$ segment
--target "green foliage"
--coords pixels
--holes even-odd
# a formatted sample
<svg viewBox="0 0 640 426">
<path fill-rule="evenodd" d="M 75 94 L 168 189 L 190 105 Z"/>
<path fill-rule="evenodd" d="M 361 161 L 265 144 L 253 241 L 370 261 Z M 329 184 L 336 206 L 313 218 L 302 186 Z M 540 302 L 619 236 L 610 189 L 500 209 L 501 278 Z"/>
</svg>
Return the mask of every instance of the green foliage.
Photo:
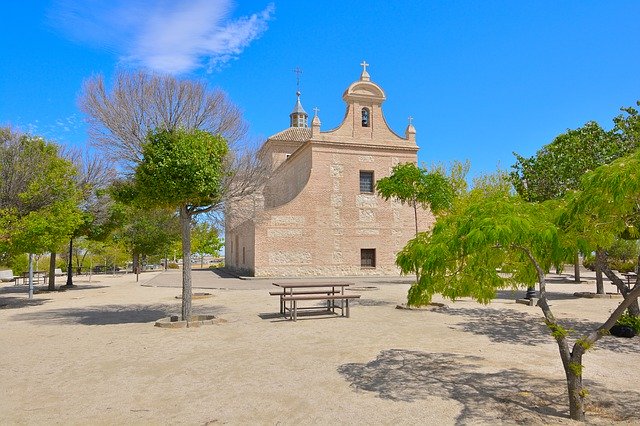
<svg viewBox="0 0 640 426">
<path fill-rule="evenodd" d="M 501 288 L 534 285 L 538 279 L 537 265 L 545 272 L 557 261 L 566 257 L 569 252 L 561 243 L 555 223 L 557 203 L 529 203 L 498 188 L 491 190 L 485 187 L 472 190 L 468 195 L 454 199 L 453 208 L 446 215 L 439 217 L 431 234 L 422 233 L 410 241 L 397 256 L 396 263 L 404 274 L 416 272 L 420 280 L 410 288 L 408 297 L 410 305 L 421 305 L 429 302 L 434 294 L 438 293 L 448 298 L 471 297 L 482 303 L 487 303 L 495 296 L 496 290 Z"/>
<path fill-rule="evenodd" d="M 581 180 L 580 190 L 569 195 L 568 200 L 567 213 L 562 216 L 562 223 L 565 228 L 575 233 L 576 237 L 582 239 L 584 245 L 592 248 L 599 247 L 611 247 L 619 236 L 637 226 L 639 215 L 637 202 L 640 198 L 640 150 L 602 166 L 584 175 Z"/>
<path fill-rule="evenodd" d="M 456 197 L 464 194 L 468 191 L 468 186 L 466 178 L 471 166 L 470 160 L 461 161 L 453 160 L 448 167 L 443 164 L 438 164 L 431 167 L 433 172 L 438 172 L 442 175 L 447 177 L 453 188 L 454 194 Z"/>
<path fill-rule="evenodd" d="M 155 205 L 161 207 L 175 207 L 183 205 L 196 206 L 206 206 L 220 201 L 222 196 L 221 190 L 224 177 L 223 163 L 228 151 L 227 143 L 222 137 L 198 130 L 176 130 L 172 132 L 161 130 L 149 135 L 148 142 L 143 147 L 143 159 L 136 169 L 134 187 L 129 186 L 123 195 L 138 199 L 144 205 Z"/>
<path fill-rule="evenodd" d="M 640 317 L 632 315 L 628 312 L 626 312 L 617 320 L 616 324 L 630 327 L 635 330 L 636 334 L 640 334 Z"/>
<path fill-rule="evenodd" d="M 593 346 L 593 343 L 591 342 L 587 339 L 583 337 L 576 340 L 576 343 L 580 346 L 586 351 L 590 350 Z"/>
<path fill-rule="evenodd" d="M 134 253 L 142 255 L 162 255 L 168 252 L 174 243 L 179 240 L 179 227 L 177 218 L 173 210 L 165 208 L 149 208 L 145 209 L 139 208 L 135 205 L 129 206 L 121 206 L 121 211 L 123 215 L 121 226 L 113 232 L 113 240 L 121 244 L 130 253 Z"/>
<path fill-rule="evenodd" d="M 419 167 L 412 163 L 405 163 L 394 166 L 391 175 L 377 181 L 376 186 L 376 190 L 379 195 L 386 200 L 393 198 L 397 198 L 402 204 L 406 203 L 415 206 L 420 205 L 425 208 L 429 208 L 435 213 L 437 213 L 450 208 L 454 195 L 454 187 L 451 181 L 440 171 L 429 172 L 425 169 Z"/>
<path fill-rule="evenodd" d="M 191 234 L 192 252 L 203 256 L 208 254 L 215 257 L 219 256 L 219 252 L 223 245 L 223 242 L 219 239 L 218 231 L 214 226 L 206 222 L 201 222 L 196 224 L 192 227 Z"/>
<path fill-rule="evenodd" d="M 569 331 L 558 324 L 545 320 L 545 323 L 551 332 L 552 336 L 557 340 L 561 340 L 567 338 L 569 334 Z"/>
<path fill-rule="evenodd" d="M 168 263 L 167 268 L 170 269 L 179 269 L 179 265 L 177 263 L 171 262 L 172 263 Z"/>
<path fill-rule="evenodd" d="M 588 122 L 582 127 L 557 136 L 552 142 L 541 149 L 533 157 L 525 158 L 515 153 L 517 161 L 512 167 L 511 179 L 518 193 L 524 198 L 530 201 L 541 201 L 563 197 L 568 191 L 579 188 L 581 176 L 585 173 L 620 157 L 628 154 L 638 147 L 638 140 L 627 137 L 627 127 L 632 126 L 631 122 L 623 117 L 618 117 L 619 126 L 608 132 L 604 130 L 595 122 Z"/>
<path fill-rule="evenodd" d="M 624 262 L 629 261 L 635 262 L 640 254 L 640 252 L 637 240 L 627 240 L 619 238 L 614 241 L 614 243 L 606 249 L 609 259 L 616 259 Z"/>
<path fill-rule="evenodd" d="M 583 365 L 579 363 L 575 362 L 569 362 L 568 366 L 569 370 L 570 371 L 576 376 L 582 376 L 583 370 Z"/>
<path fill-rule="evenodd" d="M 74 182 L 76 169 L 70 162 L 60 157 L 58 146 L 47 142 L 41 138 L 18 134 L 5 128 L 0 134 L 0 252 L 4 258 L 13 253 L 39 253 L 57 249 L 60 244 L 69 238 L 82 221 L 82 214 L 78 207 L 80 193 Z"/>
</svg>

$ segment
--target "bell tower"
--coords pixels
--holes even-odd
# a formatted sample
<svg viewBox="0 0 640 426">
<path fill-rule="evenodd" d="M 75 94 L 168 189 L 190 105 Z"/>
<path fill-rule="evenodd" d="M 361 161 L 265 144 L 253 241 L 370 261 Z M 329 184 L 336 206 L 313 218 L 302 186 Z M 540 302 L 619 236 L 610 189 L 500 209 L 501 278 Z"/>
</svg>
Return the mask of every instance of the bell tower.
<svg viewBox="0 0 640 426">
<path fill-rule="evenodd" d="M 296 103 L 292 112 L 290 115 L 290 127 L 297 127 L 308 128 L 308 115 L 303 108 L 300 101 L 300 96 L 301 94 L 299 86 L 300 86 L 300 76 L 303 72 L 298 66 L 293 70 L 297 75 L 297 89 L 296 94 L 297 98 Z"/>
</svg>

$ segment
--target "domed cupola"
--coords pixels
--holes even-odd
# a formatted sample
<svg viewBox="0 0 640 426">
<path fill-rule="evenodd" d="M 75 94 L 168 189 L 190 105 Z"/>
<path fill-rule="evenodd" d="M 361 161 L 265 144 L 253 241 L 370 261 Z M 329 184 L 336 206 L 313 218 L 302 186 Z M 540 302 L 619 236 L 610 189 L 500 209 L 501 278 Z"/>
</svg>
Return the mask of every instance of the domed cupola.
<svg viewBox="0 0 640 426">
<path fill-rule="evenodd" d="M 290 116 L 290 127 L 301 127 L 308 128 L 308 114 L 304 110 L 301 104 L 300 99 L 300 91 L 296 91 L 297 99 L 295 106 Z"/>
</svg>

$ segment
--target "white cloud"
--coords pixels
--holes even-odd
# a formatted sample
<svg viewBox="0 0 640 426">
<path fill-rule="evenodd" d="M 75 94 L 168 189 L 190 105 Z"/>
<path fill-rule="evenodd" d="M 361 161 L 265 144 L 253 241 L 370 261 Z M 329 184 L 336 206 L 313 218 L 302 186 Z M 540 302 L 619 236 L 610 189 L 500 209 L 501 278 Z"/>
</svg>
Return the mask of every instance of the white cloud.
<svg viewBox="0 0 640 426">
<path fill-rule="evenodd" d="M 69 0 L 59 0 L 50 14 L 53 24 L 73 40 L 111 51 L 117 54 L 124 63 L 142 66 L 156 71 L 178 74 L 204 68 L 210 71 L 239 56 L 246 47 L 263 34 L 274 11 L 274 4 L 267 5 L 264 10 L 250 15 L 232 19 L 230 15 L 233 4 L 231 0 L 193 0 L 189 1 L 163 0 L 144 0 L 138 1 L 116 0 L 109 2 L 90 0 L 80 2 Z"/>
</svg>

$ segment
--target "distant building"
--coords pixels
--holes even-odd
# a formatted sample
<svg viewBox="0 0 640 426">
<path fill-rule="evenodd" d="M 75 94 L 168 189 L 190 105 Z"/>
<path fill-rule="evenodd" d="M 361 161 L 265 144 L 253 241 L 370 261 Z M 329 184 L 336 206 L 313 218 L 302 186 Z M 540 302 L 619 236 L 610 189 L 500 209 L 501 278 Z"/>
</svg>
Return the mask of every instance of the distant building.
<svg viewBox="0 0 640 426">
<path fill-rule="evenodd" d="M 364 62 L 360 79 L 350 84 L 342 96 L 348 107 L 344 119 L 337 129 L 322 132 L 317 110 L 309 128 L 307 114 L 301 104 L 299 91 L 288 128 L 268 138 L 261 148 L 260 155 L 272 164 L 273 173 L 260 194 L 228 207 L 225 234 L 225 266 L 239 273 L 254 276 L 336 276 L 397 275 L 399 271 L 395 265 L 395 256 L 415 233 L 413 208 L 395 201 L 385 201 L 375 194 L 375 181 L 390 175 L 392 167 L 400 163 L 417 162 L 416 131 L 410 122 L 403 138 L 393 132 L 386 123 L 381 106 L 386 98 L 384 91 L 371 80 Z M 419 225 L 425 230 L 433 224 L 433 217 L 429 211 L 420 211 Z"/>
</svg>

